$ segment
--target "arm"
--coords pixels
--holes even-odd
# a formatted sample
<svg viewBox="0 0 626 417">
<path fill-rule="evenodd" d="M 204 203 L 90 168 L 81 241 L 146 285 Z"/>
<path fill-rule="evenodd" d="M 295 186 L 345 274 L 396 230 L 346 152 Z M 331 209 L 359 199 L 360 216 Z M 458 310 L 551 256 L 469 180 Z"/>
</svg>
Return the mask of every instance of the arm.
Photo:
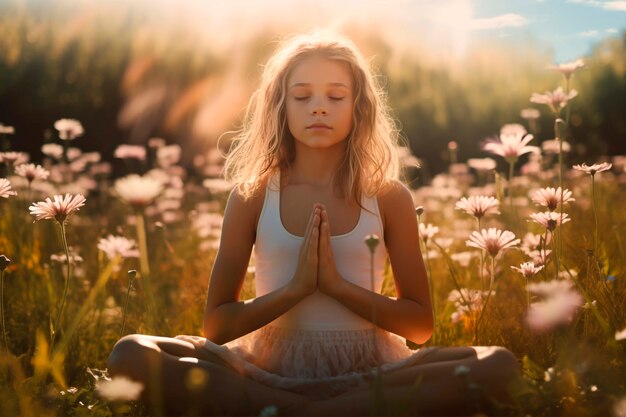
<svg viewBox="0 0 626 417">
<path fill-rule="evenodd" d="M 332 251 L 327 250 L 330 246 L 329 230 L 327 216 L 322 211 L 322 218 L 320 244 L 320 289 L 336 299 L 352 311 L 367 320 L 372 321 L 372 310 L 376 311 L 376 325 L 416 343 L 423 343 L 429 339 L 433 330 L 433 318 L 427 277 L 420 248 L 417 222 L 410 192 L 401 184 L 396 182 L 377 197 L 384 226 L 384 238 L 392 267 L 398 298 L 394 299 L 378 294 L 347 281 L 339 276 L 332 260 Z M 334 277 L 327 280 L 327 285 L 323 284 L 324 274 Z M 326 261 L 330 256 L 331 262 Z"/>
<path fill-rule="evenodd" d="M 235 189 L 230 195 L 225 211 L 220 246 L 212 269 L 204 317 L 204 336 L 216 344 L 223 344 L 255 330 L 272 321 L 290 309 L 306 296 L 316 290 L 317 256 L 313 260 L 310 255 L 313 251 L 301 250 L 298 268 L 293 280 L 287 285 L 277 290 L 252 300 L 239 301 L 239 296 L 249 261 L 256 234 L 256 227 L 263 202 L 263 195 L 253 197 L 245 201 Z M 317 232 L 313 234 L 313 229 L 318 230 L 319 216 L 313 210 L 307 229 L 308 238 L 304 240 L 303 249 L 314 243 L 317 248 Z M 311 262 L 315 264 L 315 268 L 311 268 Z"/>
</svg>

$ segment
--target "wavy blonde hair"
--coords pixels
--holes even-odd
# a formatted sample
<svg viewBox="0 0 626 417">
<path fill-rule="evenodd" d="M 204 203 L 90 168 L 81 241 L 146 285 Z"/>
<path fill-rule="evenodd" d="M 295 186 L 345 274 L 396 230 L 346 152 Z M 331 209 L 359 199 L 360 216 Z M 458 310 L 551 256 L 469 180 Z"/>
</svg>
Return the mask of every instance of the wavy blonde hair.
<svg viewBox="0 0 626 417">
<path fill-rule="evenodd" d="M 354 93 L 352 129 L 348 137 L 343 161 L 334 175 L 333 184 L 344 198 L 353 198 L 359 205 L 361 195 L 373 196 L 390 180 L 399 178 L 399 164 L 395 148 L 399 135 L 386 103 L 386 96 L 366 61 L 352 41 L 334 32 L 315 31 L 310 33 L 297 35 L 283 42 L 265 66 L 260 86 L 252 95 L 246 113 L 243 126 L 234 139 L 225 164 L 225 177 L 237 187 L 244 198 L 248 198 L 258 191 L 264 179 L 282 169 L 289 168 L 295 157 L 294 139 L 288 128 L 286 118 L 286 103 L 287 81 L 293 68 L 308 57 L 319 56 L 348 64 L 353 79 Z"/>
</svg>

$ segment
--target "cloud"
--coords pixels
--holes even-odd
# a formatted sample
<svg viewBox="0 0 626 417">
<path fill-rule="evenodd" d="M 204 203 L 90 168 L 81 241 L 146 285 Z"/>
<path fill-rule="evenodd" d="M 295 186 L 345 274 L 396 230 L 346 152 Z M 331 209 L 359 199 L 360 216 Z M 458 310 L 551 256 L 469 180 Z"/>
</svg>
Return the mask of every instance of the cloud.
<svg viewBox="0 0 626 417">
<path fill-rule="evenodd" d="M 618 33 L 618 30 L 614 28 L 610 28 L 606 29 L 607 34 L 608 33 L 612 33 L 613 34 Z"/>
<path fill-rule="evenodd" d="M 493 17 L 473 19 L 470 24 L 470 30 L 487 30 L 504 28 L 509 27 L 520 27 L 528 24 L 528 20 L 524 17 L 518 14 L 509 13 Z"/>
<path fill-rule="evenodd" d="M 599 31 L 597 30 L 589 30 L 587 31 L 586 31 L 578 33 L 578 36 L 581 37 L 596 37 L 599 35 Z"/>
<path fill-rule="evenodd" d="M 606 10 L 611 10 L 626 11 L 626 1 L 622 0 L 614 1 L 609 1 L 587 0 L 567 0 L 568 3 L 583 4 L 599 7 Z"/>
<path fill-rule="evenodd" d="M 626 1 L 609 1 L 605 3 L 604 2 L 603 8 L 609 10 L 613 10 L 626 11 Z"/>
</svg>

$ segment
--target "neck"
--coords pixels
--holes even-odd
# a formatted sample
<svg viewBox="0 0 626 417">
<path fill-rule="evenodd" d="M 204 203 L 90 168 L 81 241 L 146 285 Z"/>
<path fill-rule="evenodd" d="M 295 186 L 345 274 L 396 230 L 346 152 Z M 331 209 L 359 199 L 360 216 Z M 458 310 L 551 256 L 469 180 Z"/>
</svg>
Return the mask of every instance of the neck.
<svg viewBox="0 0 626 417">
<path fill-rule="evenodd" d="M 326 186 L 331 185 L 337 169 L 342 162 L 345 149 L 345 143 L 342 143 L 335 147 L 319 149 L 300 146 L 296 145 L 296 157 L 291 167 L 290 174 L 290 182 L 299 183 L 306 183 L 317 186 Z"/>
</svg>

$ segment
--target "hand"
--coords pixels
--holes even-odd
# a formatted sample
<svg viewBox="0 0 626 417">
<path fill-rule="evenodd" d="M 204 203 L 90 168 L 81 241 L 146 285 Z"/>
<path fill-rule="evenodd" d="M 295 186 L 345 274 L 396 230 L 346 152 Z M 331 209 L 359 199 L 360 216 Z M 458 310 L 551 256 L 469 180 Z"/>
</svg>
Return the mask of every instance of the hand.
<svg viewBox="0 0 626 417">
<path fill-rule="evenodd" d="M 326 209 L 322 205 L 321 212 L 320 232 L 319 245 L 318 285 L 321 292 L 331 296 L 337 293 L 345 282 L 340 275 L 337 270 L 333 255 L 330 234 L 330 226 Z"/>
<path fill-rule="evenodd" d="M 303 298 L 313 293 L 317 290 L 318 282 L 318 251 L 321 215 L 321 206 L 315 203 L 310 217 L 300 249 L 298 261 L 295 273 L 289 284 L 292 289 L 298 296 Z"/>
</svg>

